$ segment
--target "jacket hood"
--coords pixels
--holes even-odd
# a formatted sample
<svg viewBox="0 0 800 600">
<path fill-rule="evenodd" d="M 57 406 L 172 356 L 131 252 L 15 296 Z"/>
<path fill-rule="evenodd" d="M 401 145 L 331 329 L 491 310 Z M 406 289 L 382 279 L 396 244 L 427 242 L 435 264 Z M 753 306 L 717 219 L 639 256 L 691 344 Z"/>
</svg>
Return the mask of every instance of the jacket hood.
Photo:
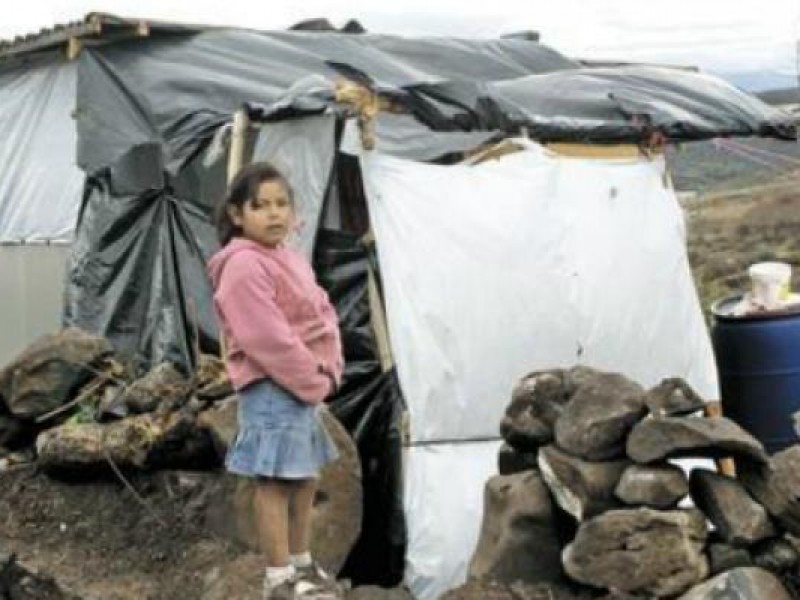
<svg viewBox="0 0 800 600">
<path fill-rule="evenodd" d="M 254 251 L 264 254 L 271 251 L 258 243 L 244 238 L 235 237 L 225 246 L 216 252 L 208 262 L 207 269 L 215 288 L 218 285 L 223 268 L 229 259 L 236 254 L 243 251 Z"/>
</svg>

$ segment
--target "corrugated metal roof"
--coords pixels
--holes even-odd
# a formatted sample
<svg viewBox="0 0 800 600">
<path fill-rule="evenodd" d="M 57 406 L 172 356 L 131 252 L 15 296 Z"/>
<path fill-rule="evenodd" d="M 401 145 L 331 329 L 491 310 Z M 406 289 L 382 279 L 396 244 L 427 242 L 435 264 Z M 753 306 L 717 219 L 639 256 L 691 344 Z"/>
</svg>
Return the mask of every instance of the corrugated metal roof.
<svg viewBox="0 0 800 600">
<path fill-rule="evenodd" d="M 35 53 L 50 51 L 63 46 L 69 57 L 74 57 L 83 45 L 102 43 L 133 37 L 145 37 L 155 32 L 163 34 L 194 33 L 213 28 L 211 26 L 195 25 L 144 19 L 126 18 L 104 13 L 89 13 L 83 20 L 60 24 L 23 36 L 18 36 L 9 40 L 0 40 L 0 61 Z"/>
</svg>

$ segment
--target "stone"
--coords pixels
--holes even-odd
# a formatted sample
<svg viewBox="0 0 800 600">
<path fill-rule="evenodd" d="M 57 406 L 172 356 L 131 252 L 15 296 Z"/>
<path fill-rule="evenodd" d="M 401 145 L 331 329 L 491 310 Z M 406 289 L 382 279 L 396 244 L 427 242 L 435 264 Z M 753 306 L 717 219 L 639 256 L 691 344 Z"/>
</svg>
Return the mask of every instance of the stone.
<svg viewBox="0 0 800 600">
<path fill-rule="evenodd" d="M 63 590 L 53 578 L 30 568 L 17 561 L 17 556 L 0 547 L 0 598 L 11 600 L 82 600 L 78 597 Z"/>
<path fill-rule="evenodd" d="M 579 522 L 620 505 L 613 494 L 622 474 L 631 463 L 627 460 L 592 462 L 570 456 L 553 445 L 540 449 L 538 456 L 539 469 L 559 506 Z"/>
<path fill-rule="evenodd" d="M 570 454 L 588 460 L 599 461 L 624 456 L 625 440 L 629 431 L 645 414 L 644 391 L 642 387 L 619 374 L 594 371 L 585 368 L 578 372 L 576 390 L 555 424 L 555 438 L 558 446 Z"/>
<path fill-rule="evenodd" d="M 127 406 L 134 413 L 142 413 L 151 412 L 161 407 L 173 410 L 181 407 L 186 401 L 191 391 L 191 383 L 172 363 L 164 362 L 153 367 L 149 372 L 126 388 L 119 402 Z"/>
<path fill-rule="evenodd" d="M 49 473 L 106 470 L 110 460 L 117 467 L 136 467 L 141 469 L 159 467 L 203 468 L 208 466 L 211 443 L 204 432 L 200 432 L 191 418 L 184 414 L 175 412 L 165 416 L 139 415 L 108 423 L 91 423 L 65 424 L 41 432 L 36 439 L 37 464 Z"/>
<path fill-rule="evenodd" d="M 34 419 L 55 409 L 69 400 L 78 389 L 92 377 L 95 367 L 99 367 L 104 358 L 110 357 L 114 351 L 106 338 L 92 335 L 76 328 L 67 328 L 57 333 L 46 335 L 38 339 L 9 364 L 0 371 L 0 397 L 4 398 L 10 413 L 22 419 Z"/>
<path fill-rule="evenodd" d="M 512 399 L 501 422 L 500 431 L 502 436 L 510 446 L 522 452 L 534 451 L 540 446 L 551 442 L 554 434 L 553 430 L 555 423 L 569 399 L 569 393 L 563 369 L 533 372 L 522 378 L 512 392 Z"/>
<path fill-rule="evenodd" d="M 701 510 L 711 522 L 722 539 L 735 546 L 747 546 L 773 536 L 777 533 L 765 508 L 752 498 L 741 483 L 731 478 L 706 469 L 695 468 L 690 474 L 690 493 L 695 506 Z"/>
<path fill-rule="evenodd" d="M 500 475 L 509 475 L 520 472 L 533 469 L 538 469 L 537 462 L 537 452 L 521 452 L 516 450 L 505 442 L 501 447 L 498 454 L 498 471 Z"/>
<path fill-rule="evenodd" d="M 745 548 L 739 548 L 723 542 L 714 542 L 707 545 L 707 552 L 711 574 L 715 575 L 724 571 L 739 567 L 753 566 L 753 561 L 749 551 Z"/>
<path fill-rule="evenodd" d="M 638 463 L 649 463 L 675 457 L 701 457 L 720 458 L 729 456 L 744 457 L 763 463 L 767 461 L 767 456 L 761 443 L 731 420 L 724 417 L 663 417 L 643 420 L 633 428 L 627 440 L 627 455 Z"/>
<path fill-rule="evenodd" d="M 681 596 L 678 600 L 791 600 L 791 597 L 781 582 L 777 577 L 765 570 L 757 567 L 741 567 L 724 572 L 693 588 Z"/>
<path fill-rule="evenodd" d="M 796 567 L 800 559 L 800 555 L 797 548 L 788 540 L 780 537 L 766 540 L 755 545 L 751 549 L 751 551 L 755 565 L 773 572 L 778 573 L 788 572 Z"/>
<path fill-rule="evenodd" d="M 226 398 L 234 394 L 234 390 L 228 376 L 224 362 L 219 358 L 215 356 L 201 353 L 195 374 L 195 394 L 200 400 L 209 401 L 214 401 Z"/>
<path fill-rule="evenodd" d="M 363 508 L 360 459 L 355 445 L 350 435 L 325 406 L 320 406 L 321 418 L 337 448 L 340 457 L 321 470 L 314 506 L 311 551 L 323 567 L 330 573 L 338 573 L 360 534 Z M 226 474 L 212 491 L 205 518 L 206 524 L 211 530 L 256 551 L 260 551 L 253 505 L 253 495 L 256 484 L 253 480 Z M 235 410 L 228 414 L 235 418 Z"/>
<path fill-rule="evenodd" d="M 687 495 L 689 488 L 688 480 L 683 470 L 679 467 L 669 464 L 640 465 L 632 464 L 623 473 L 614 491 L 615 496 L 626 505 L 643 506 L 662 509 L 672 508 L 677 505 L 680 500 Z"/>
<path fill-rule="evenodd" d="M 645 395 L 644 400 L 651 414 L 656 417 L 686 415 L 703 410 L 706 402 L 682 379 L 676 378 L 663 379 L 660 384 L 649 390 Z"/>
<path fill-rule="evenodd" d="M 529 584 L 518 581 L 511 583 L 477 580 L 469 580 L 457 588 L 451 590 L 441 596 L 438 600 L 589 600 L 596 597 L 589 594 L 577 593 L 565 585 L 550 583 Z"/>
<path fill-rule="evenodd" d="M 345 600 L 415 600 L 409 591 L 401 587 L 391 588 L 384 588 L 376 586 L 367 585 L 354 588 L 348 591 L 345 595 Z"/>
<path fill-rule="evenodd" d="M 198 425 L 208 431 L 216 450 L 220 461 L 224 460 L 228 448 L 233 441 L 238 430 L 238 397 L 234 395 L 212 405 L 209 409 L 199 413 L 197 419 Z"/>
<path fill-rule="evenodd" d="M 795 445 L 773 455 L 766 465 L 754 463 L 750 461 L 738 461 L 737 466 L 737 477 L 756 500 L 762 504 L 777 523 L 793 534 L 800 534 L 800 445 Z"/>
<path fill-rule="evenodd" d="M 529 583 L 555 581 L 561 578 L 562 571 L 560 561 L 561 546 L 556 518 L 556 509 L 541 475 L 534 470 L 511 475 L 491 477 L 487 482 L 484 493 L 484 515 L 477 546 L 469 566 L 469 576 L 476 579 L 497 581 L 509 583 L 518 580 Z"/>
<path fill-rule="evenodd" d="M 564 549 L 563 564 L 568 575 L 577 581 L 614 592 L 644 594 L 654 597 L 667 597 L 681 593 L 704 579 L 708 573 L 708 563 L 703 551 L 707 534 L 705 520 L 700 511 L 658 511 L 646 508 L 609 511 L 582 523 L 579 527 L 573 542 Z"/>
</svg>

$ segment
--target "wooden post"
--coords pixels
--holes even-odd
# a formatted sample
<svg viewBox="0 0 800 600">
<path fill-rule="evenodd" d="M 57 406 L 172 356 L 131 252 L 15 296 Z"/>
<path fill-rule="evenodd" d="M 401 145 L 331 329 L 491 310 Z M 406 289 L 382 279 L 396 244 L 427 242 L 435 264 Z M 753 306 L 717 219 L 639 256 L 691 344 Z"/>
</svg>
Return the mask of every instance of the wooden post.
<svg viewBox="0 0 800 600">
<path fill-rule="evenodd" d="M 81 51 L 83 47 L 83 43 L 81 39 L 77 37 L 70 37 L 68 40 L 66 49 L 67 59 L 71 61 L 77 58 Z"/>
<path fill-rule="evenodd" d="M 394 366 L 394 361 L 388 334 L 388 327 L 385 312 L 385 306 L 378 287 L 376 274 L 368 260 L 368 296 L 370 311 L 370 322 L 376 341 L 379 361 L 381 365 L 382 372 L 387 372 Z M 370 245 L 374 244 L 374 235 L 371 229 L 361 238 L 365 244 Z"/>
<path fill-rule="evenodd" d="M 242 167 L 244 159 L 244 153 L 247 137 L 247 133 L 249 125 L 249 118 L 246 110 L 243 108 L 234 113 L 228 160 L 227 177 L 227 182 L 230 183 Z"/>
<path fill-rule="evenodd" d="M 229 185 L 241 169 L 244 161 L 244 154 L 249 126 L 249 118 L 246 109 L 242 108 L 234 113 L 228 159 L 227 174 L 227 182 Z M 221 327 L 219 327 L 220 357 L 225 362 L 227 355 L 227 345 L 225 337 Z"/>
<path fill-rule="evenodd" d="M 377 276 L 372 267 L 368 262 L 368 296 L 370 311 L 370 324 L 375 337 L 379 361 L 384 374 L 393 368 L 395 364 L 389 338 L 385 307 L 377 282 Z M 410 415 L 408 410 L 404 410 L 401 419 L 401 428 L 402 446 L 408 446 L 410 439 Z M 361 240 L 367 245 L 374 244 L 374 235 L 371 228 Z"/>
<path fill-rule="evenodd" d="M 732 458 L 722 458 L 715 461 L 718 474 L 719 473 L 731 477 L 736 477 L 735 464 Z M 711 401 L 706 403 L 704 411 L 707 417 L 723 417 L 721 401 Z"/>
</svg>

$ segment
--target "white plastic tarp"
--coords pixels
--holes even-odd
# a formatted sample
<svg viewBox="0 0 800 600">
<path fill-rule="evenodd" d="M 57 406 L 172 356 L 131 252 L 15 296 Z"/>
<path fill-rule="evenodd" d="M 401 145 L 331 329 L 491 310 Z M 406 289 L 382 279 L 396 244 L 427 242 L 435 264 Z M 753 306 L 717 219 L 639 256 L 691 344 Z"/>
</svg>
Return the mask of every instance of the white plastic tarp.
<svg viewBox="0 0 800 600">
<path fill-rule="evenodd" d="M 401 385 L 410 413 L 412 443 L 452 441 L 452 463 L 426 453 L 424 472 L 462 472 L 478 487 L 494 472 L 485 459 L 471 464 L 462 451 L 469 446 L 463 440 L 495 438 L 515 381 L 532 370 L 583 364 L 623 373 L 649 387 L 670 376 L 684 377 L 704 398 L 718 398 L 713 355 L 686 255 L 683 215 L 672 190 L 665 184 L 662 160 L 630 159 L 581 159 L 558 156 L 529 141 L 524 151 L 476 166 L 440 166 L 421 164 L 375 152 L 362 155 L 362 168 L 384 287 L 390 337 Z M 480 522 L 447 496 L 453 480 L 413 476 L 419 450 L 412 449 L 405 499 L 409 524 L 408 581 L 418 598 L 428 600 L 463 576 Z M 456 537 L 440 547 L 439 529 Z"/>
<path fill-rule="evenodd" d="M 293 189 L 298 228 L 288 243 L 311 259 L 315 237 L 334 158 L 335 126 L 335 117 L 328 115 L 265 124 L 259 132 L 253 152 L 253 161 L 269 161 L 286 177 Z"/>
<path fill-rule="evenodd" d="M 16 242 L 72 239 L 81 200 L 84 174 L 76 165 L 76 130 L 72 115 L 75 107 L 76 85 L 76 63 L 55 60 L 37 65 L 26 65 L 0 72 L 0 189 L 0 242 Z"/>
<path fill-rule="evenodd" d="M 449 589 L 456 587 L 464 581 L 470 559 L 476 546 L 483 515 L 483 494 L 486 480 L 495 473 L 500 441 L 441 444 L 408 448 L 405 455 L 404 503 L 406 515 L 408 536 L 407 561 L 405 579 L 416 598 L 423 600 L 433 600 Z"/>
<path fill-rule="evenodd" d="M 649 387 L 672 375 L 685 378 L 704 398 L 718 397 L 713 355 L 687 259 L 683 215 L 672 190 L 664 185 L 661 160 L 595 160 L 558 157 L 529 142 L 525 151 L 477 166 L 431 166 L 374 153 L 361 158 L 385 291 L 390 338 L 410 416 L 412 441 L 455 440 L 497 435 L 497 427 L 515 381 L 531 370 L 582 364 L 621 372 Z"/>
</svg>

